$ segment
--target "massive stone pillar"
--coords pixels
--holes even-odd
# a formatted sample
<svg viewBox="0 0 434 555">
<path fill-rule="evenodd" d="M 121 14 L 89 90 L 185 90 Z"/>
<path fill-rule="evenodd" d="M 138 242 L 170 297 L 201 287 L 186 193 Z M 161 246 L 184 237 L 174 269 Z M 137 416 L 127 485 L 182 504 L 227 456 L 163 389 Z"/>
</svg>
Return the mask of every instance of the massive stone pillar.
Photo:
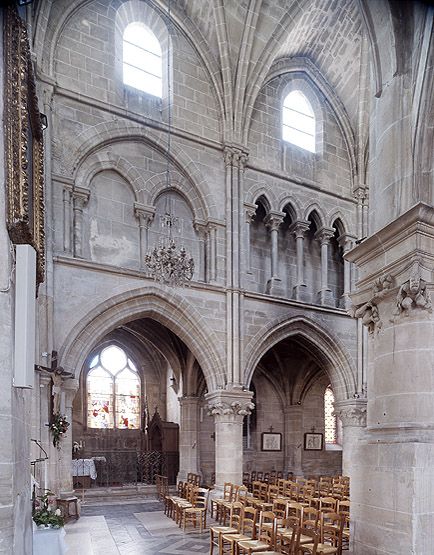
<svg viewBox="0 0 434 555">
<path fill-rule="evenodd" d="M 243 420 L 253 409 L 255 405 L 251 402 L 252 392 L 248 391 L 226 391 L 221 390 L 207 394 L 206 397 L 209 404 L 209 413 L 215 418 L 215 471 L 217 488 L 223 487 L 224 482 L 229 482 L 241 485 L 243 469 L 243 444 L 242 440 Z"/>
<path fill-rule="evenodd" d="M 186 396 L 179 399 L 181 409 L 179 441 L 179 449 L 180 465 L 178 477 L 178 481 L 180 480 L 185 481 L 189 472 L 199 474 L 199 452 L 198 429 L 198 405 L 199 401 L 198 397 L 192 396 Z"/>
<path fill-rule="evenodd" d="M 434 321 L 429 291 L 433 289 L 434 211 L 432 206 L 419 203 L 388 225 L 378 231 L 347 254 L 347 259 L 357 264 L 360 270 L 357 292 L 352 294 L 353 312 L 369 329 L 367 430 L 364 438 L 359 440 L 351 455 L 351 480 L 352 516 L 354 531 L 354 553 L 358 555 L 389 554 L 395 553 L 425 555 L 431 554 L 434 538 Z"/>
<path fill-rule="evenodd" d="M 302 461 L 303 439 L 302 410 L 302 405 L 287 405 L 284 409 L 284 446 L 285 450 L 284 467 L 285 472 L 292 472 L 296 475 L 302 475 Z"/>
<path fill-rule="evenodd" d="M 60 412 L 65 415 L 70 425 L 67 432 L 61 440 L 60 449 L 57 450 L 58 457 L 57 472 L 57 486 L 55 492 L 61 495 L 68 495 L 73 492 L 73 488 L 71 471 L 72 449 L 72 411 L 73 401 L 79 386 L 79 381 L 76 379 L 67 379 L 62 384 L 62 396 L 60 408 Z"/>
</svg>

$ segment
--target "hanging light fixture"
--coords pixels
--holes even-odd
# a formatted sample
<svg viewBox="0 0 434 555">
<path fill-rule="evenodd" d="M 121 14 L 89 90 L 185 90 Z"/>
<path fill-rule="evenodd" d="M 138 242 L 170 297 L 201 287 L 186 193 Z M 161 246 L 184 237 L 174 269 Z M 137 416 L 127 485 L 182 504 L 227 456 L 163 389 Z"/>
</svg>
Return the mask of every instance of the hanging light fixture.
<svg viewBox="0 0 434 555">
<path fill-rule="evenodd" d="M 194 260 L 183 246 L 177 247 L 172 231 L 176 228 L 180 229 L 180 225 L 179 218 L 174 215 L 174 205 L 170 196 L 172 189 L 170 178 L 171 140 L 171 91 L 170 68 L 170 56 L 168 52 L 167 59 L 168 106 L 168 135 L 166 175 L 166 186 L 167 196 L 165 208 L 165 214 L 161 218 L 161 224 L 164 230 L 163 237 L 160 237 L 159 245 L 154 247 L 149 253 L 145 255 L 145 264 L 151 275 L 155 280 L 172 286 L 184 286 L 190 282 L 194 273 Z M 171 16 L 171 0 L 168 1 L 168 34 L 170 35 L 172 21 Z"/>
</svg>

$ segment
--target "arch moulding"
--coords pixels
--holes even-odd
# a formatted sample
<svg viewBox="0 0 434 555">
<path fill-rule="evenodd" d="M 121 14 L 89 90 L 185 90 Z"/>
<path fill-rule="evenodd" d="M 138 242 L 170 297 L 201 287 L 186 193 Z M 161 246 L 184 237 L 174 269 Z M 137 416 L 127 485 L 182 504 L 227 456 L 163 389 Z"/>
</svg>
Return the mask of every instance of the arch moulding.
<svg viewBox="0 0 434 555">
<path fill-rule="evenodd" d="M 89 353 L 109 332 L 128 322 L 141 318 L 150 318 L 164 325 L 180 338 L 190 350 L 201 366 L 209 391 L 216 389 L 224 385 L 225 372 L 222 353 L 217 348 L 220 342 L 214 332 L 210 330 L 207 324 L 196 309 L 186 300 L 165 288 L 147 287 L 125 292 L 109 299 L 92 309 L 72 328 L 60 350 L 60 358 L 63 368 L 78 378 Z"/>
<path fill-rule="evenodd" d="M 337 400 L 342 400 L 351 397 L 356 390 L 356 372 L 352 358 L 344 345 L 334 336 L 313 321 L 301 316 L 297 316 L 286 320 L 276 320 L 268 325 L 265 330 L 263 328 L 254 336 L 246 347 L 245 384 L 249 387 L 255 370 L 261 359 L 271 348 L 281 341 L 290 337 L 300 338 L 309 346 L 314 348 L 324 370 L 329 376 Z"/>
</svg>

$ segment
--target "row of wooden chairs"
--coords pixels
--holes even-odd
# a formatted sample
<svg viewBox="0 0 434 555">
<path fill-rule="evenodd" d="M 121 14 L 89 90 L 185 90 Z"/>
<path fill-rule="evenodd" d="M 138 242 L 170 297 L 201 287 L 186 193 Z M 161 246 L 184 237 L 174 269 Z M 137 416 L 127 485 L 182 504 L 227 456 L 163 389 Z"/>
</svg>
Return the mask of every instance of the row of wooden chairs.
<svg viewBox="0 0 434 555">
<path fill-rule="evenodd" d="M 241 502 L 235 502 L 231 505 L 229 526 L 210 526 L 210 555 L 212 555 L 214 548 L 218 547 L 219 555 L 240 555 L 245 553 L 250 555 L 257 552 L 270 555 L 279 553 L 289 555 L 298 555 L 304 553 L 323 555 L 341 554 L 343 546 L 343 535 L 345 524 L 345 516 L 337 513 L 322 513 L 313 509 L 303 513 L 303 507 L 292 507 L 283 518 L 274 511 L 260 511 L 253 507 L 244 507 Z"/>
<path fill-rule="evenodd" d="M 200 534 L 206 528 L 207 522 L 207 512 L 209 493 L 210 490 L 206 488 L 201 488 L 191 483 L 185 484 L 181 482 L 178 486 L 177 494 L 173 495 L 167 495 L 165 499 L 165 514 L 174 519 L 177 524 L 185 531 L 188 524 L 191 523 L 195 528 L 199 527 Z"/>
</svg>

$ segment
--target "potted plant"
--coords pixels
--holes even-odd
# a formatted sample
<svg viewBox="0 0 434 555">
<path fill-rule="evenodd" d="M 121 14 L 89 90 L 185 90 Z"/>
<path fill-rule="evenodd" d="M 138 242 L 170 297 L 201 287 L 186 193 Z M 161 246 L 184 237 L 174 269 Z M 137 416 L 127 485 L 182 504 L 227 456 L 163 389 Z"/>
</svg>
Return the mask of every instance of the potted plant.
<svg viewBox="0 0 434 555">
<path fill-rule="evenodd" d="M 59 528 L 64 526 L 64 519 L 60 509 L 55 507 L 55 495 L 47 489 L 42 496 L 38 496 L 35 501 L 35 507 L 33 513 L 33 519 L 38 528 Z"/>
</svg>

